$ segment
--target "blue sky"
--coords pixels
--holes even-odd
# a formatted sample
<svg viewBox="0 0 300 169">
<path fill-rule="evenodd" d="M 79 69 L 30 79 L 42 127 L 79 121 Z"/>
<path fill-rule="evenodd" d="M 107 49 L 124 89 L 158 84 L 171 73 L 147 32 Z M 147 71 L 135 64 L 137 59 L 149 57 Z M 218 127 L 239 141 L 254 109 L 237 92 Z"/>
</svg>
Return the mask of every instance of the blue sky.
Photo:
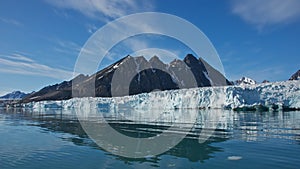
<svg viewBox="0 0 300 169">
<path fill-rule="evenodd" d="M 99 28 L 110 21 L 125 15 L 141 12 L 152 11 L 172 14 L 188 20 L 204 32 L 214 45 L 222 61 L 227 78 L 234 81 L 242 76 L 247 76 L 259 81 L 266 79 L 272 81 L 286 80 L 300 68 L 300 52 L 299 48 L 300 40 L 300 0 L 294 0 L 229 0 L 225 1 L 213 0 L 191 0 L 187 1 L 181 0 L 141 0 L 137 1 L 123 0 L 92 0 L 88 1 L 76 0 L 29 0 L 25 1 L 9 0 L 2 0 L 0 6 L 0 95 L 15 90 L 21 90 L 27 92 L 36 91 L 47 85 L 54 84 L 72 78 L 73 68 L 80 50 L 90 36 Z M 145 48 L 160 47 L 161 43 L 156 44 L 145 38 L 143 43 L 132 41 L 130 45 L 139 49 Z M 172 49 L 172 45 L 165 45 L 166 50 L 175 51 L 182 59 L 188 50 L 178 50 L 178 47 Z M 127 51 L 125 50 L 119 53 L 119 57 L 123 57 Z"/>
</svg>

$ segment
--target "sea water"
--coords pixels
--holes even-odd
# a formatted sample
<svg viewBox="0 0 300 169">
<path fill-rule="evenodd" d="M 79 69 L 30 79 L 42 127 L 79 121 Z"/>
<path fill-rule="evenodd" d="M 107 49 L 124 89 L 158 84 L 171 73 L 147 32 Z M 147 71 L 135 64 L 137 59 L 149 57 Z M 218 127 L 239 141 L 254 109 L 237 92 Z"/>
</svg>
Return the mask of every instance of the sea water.
<svg viewBox="0 0 300 169">
<path fill-rule="evenodd" d="M 296 169 L 300 167 L 300 111 L 280 112 L 237 112 L 226 110 L 193 110 L 189 109 L 160 112 L 161 116 L 151 118 L 151 114 L 157 114 L 158 109 L 150 110 L 143 110 L 138 117 L 138 112 L 131 113 L 131 110 L 116 111 L 98 109 L 94 111 L 104 116 L 106 122 L 120 133 L 135 138 L 144 138 L 156 136 L 168 129 L 171 134 L 179 134 L 183 127 L 187 127 L 186 136 L 177 144 L 165 152 L 141 158 L 133 158 L 123 157 L 100 146 L 87 134 L 79 121 L 78 112 L 69 110 L 51 109 L 38 111 L 19 109 L 0 109 L 0 169 L 40 169 L 44 168 L 51 169 L 58 169 L 62 168 L 73 169 L 135 168 L 180 168 L 184 169 L 191 168 L 259 168 L 268 169 L 283 168 Z M 188 118 L 189 114 L 196 112 L 196 119 Z M 170 126 L 177 124 L 181 127 L 170 129 Z"/>
</svg>

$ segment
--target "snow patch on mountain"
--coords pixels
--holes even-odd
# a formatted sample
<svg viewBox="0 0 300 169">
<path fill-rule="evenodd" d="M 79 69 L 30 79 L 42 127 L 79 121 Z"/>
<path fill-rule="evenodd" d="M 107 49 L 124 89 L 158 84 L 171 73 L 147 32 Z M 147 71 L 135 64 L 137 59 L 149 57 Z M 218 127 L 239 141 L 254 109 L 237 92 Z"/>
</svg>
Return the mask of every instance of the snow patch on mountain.
<svg viewBox="0 0 300 169">
<path fill-rule="evenodd" d="M 254 85 L 258 83 L 254 80 L 250 78 L 246 77 L 242 77 L 242 78 L 236 81 L 235 84 L 236 85 Z"/>
<path fill-rule="evenodd" d="M 19 100 L 27 96 L 28 94 L 25 93 L 20 91 L 14 91 L 12 92 L 0 97 L 0 99 L 5 100 Z"/>
</svg>

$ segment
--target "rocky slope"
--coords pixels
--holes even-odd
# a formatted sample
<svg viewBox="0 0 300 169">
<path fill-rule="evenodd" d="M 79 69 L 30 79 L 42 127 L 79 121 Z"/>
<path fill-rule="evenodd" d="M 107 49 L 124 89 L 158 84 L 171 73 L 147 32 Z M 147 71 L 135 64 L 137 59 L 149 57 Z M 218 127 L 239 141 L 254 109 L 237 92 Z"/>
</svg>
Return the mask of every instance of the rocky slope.
<svg viewBox="0 0 300 169">
<path fill-rule="evenodd" d="M 12 92 L 0 97 L 0 100 L 19 100 L 27 96 L 28 94 L 25 93 L 20 91 L 14 91 Z"/>
<path fill-rule="evenodd" d="M 300 70 L 299 70 L 291 76 L 289 80 L 300 80 Z"/>
<path fill-rule="evenodd" d="M 106 97 L 131 95 L 160 90 L 162 91 L 167 90 L 183 88 L 215 86 L 225 86 L 231 84 L 221 73 L 212 67 L 202 59 L 198 59 L 189 53 L 183 60 L 175 60 L 167 64 L 163 63 L 158 57 L 154 56 L 148 62 L 143 56 L 137 57 L 127 56 L 111 65 L 90 76 L 80 75 L 69 81 L 65 81 L 61 83 L 46 87 L 30 95 L 23 99 L 23 102 L 39 101 L 46 100 L 64 100 L 72 98 L 72 96 L 85 97 Z M 116 82 L 111 85 L 115 74 L 120 74 Z M 128 79 L 132 79 L 127 87 L 123 82 L 128 81 Z M 190 80 L 194 79 L 196 85 L 191 85 Z M 73 96 L 72 93 L 72 84 L 76 84 L 73 91 Z M 90 91 L 91 85 L 95 90 Z"/>
</svg>

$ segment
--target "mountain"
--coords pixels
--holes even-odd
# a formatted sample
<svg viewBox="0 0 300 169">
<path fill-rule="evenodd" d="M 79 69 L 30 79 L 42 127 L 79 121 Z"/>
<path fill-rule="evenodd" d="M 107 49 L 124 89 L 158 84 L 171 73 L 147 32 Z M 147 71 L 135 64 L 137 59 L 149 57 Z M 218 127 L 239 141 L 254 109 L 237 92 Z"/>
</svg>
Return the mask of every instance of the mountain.
<svg viewBox="0 0 300 169">
<path fill-rule="evenodd" d="M 189 88 L 193 87 L 191 80 L 193 75 L 195 77 L 196 87 L 215 86 L 224 86 L 232 84 L 219 72 L 202 59 L 198 59 L 191 54 L 189 54 L 182 60 L 176 59 L 167 64 L 163 63 L 157 56 L 152 57 L 149 61 L 142 56 L 137 57 L 127 56 L 107 67 L 90 76 L 80 75 L 69 81 L 65 81 L 61 83 L 46 87 L 24 98 L 23 102 L 50 100 L 64 100 L 69 99 L 72 97 L 90 97 L 94 96 L 99 97 L 105 97 L 118 96 L 131 95 L 159 90 L 167 90 L 183 88 Z M 72 84 L 77 84 L 74 87 L 73 94 L 72 91 Z M 132 79 L 129 83 L 128 79 Z"/>
<path fill-rule="evenodd" d="M 289 80 L 300 80 L 300 70 L 299 70 L 291 76 Z"/>
<path fill-rule="evenodd" d="M 250 78 L 246 77 L 242 77 L 242 78 L 236 81 L 235 80 L 235 85 L 253 85 L 258 83 L 254 80 Z"/>
<path fill-rule="evenodd" d="M 270 83 L 270 81 L 268 80 L 263 80 L 262 83 Z"/>
<path fill-rule="evenodd" d="M 22 99 L 28 95 L 28 94 L 25 93 L 20 91 L 14 91 L 11 93 L 9 93 L 5 95 L 0 97 L 1 100 L 18 100 Z"/>
</svg>

